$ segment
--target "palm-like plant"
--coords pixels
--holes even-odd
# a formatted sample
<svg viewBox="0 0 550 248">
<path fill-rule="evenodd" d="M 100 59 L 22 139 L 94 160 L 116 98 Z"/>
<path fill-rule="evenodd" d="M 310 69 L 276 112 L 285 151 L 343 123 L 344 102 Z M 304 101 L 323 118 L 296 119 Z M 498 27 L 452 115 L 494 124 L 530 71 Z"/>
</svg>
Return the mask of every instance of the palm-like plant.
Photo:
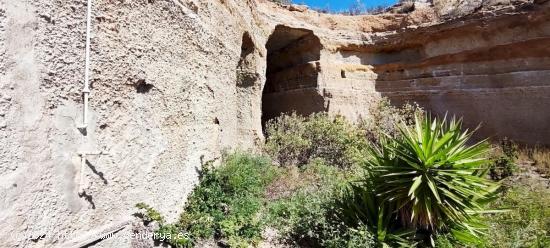
<svg viewBox="0 0 550 248">
<path fill-rule="evenodd" d="M 472 132 L 461 130 L 462 121 L 453 118 L 448 122 L 445 118 L 441 120 L 425 115 L 424 119 L 417 117 L 415 127 L 409 127 L 403 124 L 398 126 L 402 137 L 396 139 L 389 137 L 377 148 L 371 149 L 371 158 L 368 162 L 369 170 L 373 172 L 370 180 L 375 180 L 377 196 L 382 203 L 392 207 L 394 216 L 399 219 L 404 227 L 427 231 L 431 233 L 454 228 L 458 225 L 463 230 L 467 230 L 475 236 L 477 228 L 467 223 L 474 223 L 474 215 L 484 210 L 483 204 L 491 199 L 498 186 L 484 177 L 488 161 L 485 156 L 490 149 L 486 141 L 468 145 Z"/>
<path fill-rule="evenodd" d="M 349 226 L 356 227 L 364 225 L 374 233 L 374 237 L 379 247 L 414 247 L 415 243 L 409 241 L 415 234 L 415 230 L 398 228 L 392 222 L 391 207 L 387 204 L 383 204 L 376 195 L 372 181 L 365 181 L 357 184 L 350 184 L 349 187 L 344 189 L 342 196 L 335 202 L 341 212 L 338 213 L 342 222 Z"/>
</svg>

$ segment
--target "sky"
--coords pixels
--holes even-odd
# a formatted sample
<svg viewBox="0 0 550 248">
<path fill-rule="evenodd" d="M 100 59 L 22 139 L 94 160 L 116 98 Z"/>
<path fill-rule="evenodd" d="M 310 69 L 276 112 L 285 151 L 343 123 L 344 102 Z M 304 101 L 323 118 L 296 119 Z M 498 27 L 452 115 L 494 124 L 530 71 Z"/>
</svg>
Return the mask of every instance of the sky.
<svg viewBox="0 0 550 248">
<path fill-rule="evenodd" d="M 346 10 L 353 3 L 358 0 L 293 0 L 293 3 L 298 4 L 304 4 L 314 8 L 324 8 L 328 7 L 331 11 L 337 11 Z M 367 8 L 372 7 L 381 6 L 379 5 L 388 6 L 395 4 L 399 0 L 360 0 Z"/>
</svg>

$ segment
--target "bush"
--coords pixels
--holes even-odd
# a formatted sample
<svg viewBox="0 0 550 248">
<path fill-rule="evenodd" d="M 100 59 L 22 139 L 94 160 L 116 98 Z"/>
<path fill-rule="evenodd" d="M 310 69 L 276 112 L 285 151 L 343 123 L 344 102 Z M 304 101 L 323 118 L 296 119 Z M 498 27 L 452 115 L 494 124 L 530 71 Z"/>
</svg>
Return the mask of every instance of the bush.
<svg viewBox="0 0 550 248">
<path fill-rule="evenodd" d="M 165 223 L 164 217 L 157 211 L 148 205 L 144 203 L 138 203 L 135 207 L 142 211 L 135 214 L 134 215 L 142 219 L 145 225 L 147 225 L 152 222 L 156 222 L 158 225 L 158 229 L 154 230 L 153 240 L 166 243 L 171 245 L 176 248 L 182 248 L 193 247 L 193 240 L 189 237 L 187 233 L 182 231 L 177 225 Z"/>
<path fill-rule="evenodd" d="M 315 158 L 320 158 L 324 160 L 329 164 L 338 167 L 348 167 L 353 164 L 364 156 L 368 144 L 364 138 L 364 133 L 348 122 L 342 117 L 331 118 L 327 114 L 323 113 L 313 114 L 308 117 L 299 116 L 294 113 L 291 115 L 284 115 L 269 121 L 266 129 L 267 137 L 265 149 L 267 153 L 273 157 L 280 165 L 285 166 L 296 165 L 301 166 L 307 164 Z"/>
<path fill-rule="evenodd" d="M 335 201 L 339 195 L 340 187 L 346 184 L 349 179 L 346 175 L 349 172 L 342 169 L 329 166 L 319 162 L 314 162 L 303 167 L 302 174 L 316 174 L 318 181 L 314 183 L 320 186 L 312 188 L 306 185 L 296 192 L 288 197 L 279 199 L 268 206 L 270 218 L 270 222 L 280 233 L 283 238 L 294 247 L 374 247 L 374 239 L 372 233 L 364 226 L 357 225 L 353 227 L 349 227 L 342 222 L 339 216 L 338 206 Z"/>
<path fill-rule="evenodd" d="M 164 217 L 157 211 L 148 205 L 144 203 L 137 203 L 136 206 L 139 210 L 143 210 L 145 212 L 133 214 L 136 216 L 140 218 L 144 221 L 145 224 L 148 224 L 152 222 L 164 223 Z"/>
<path fill-rule="evenodd" d="M 501 180 L 508 177 L 512 176 L 517 170 L 516 160 L 518 157 L 517 146 L 512 143 L 509 139 L 506 138 L 500 141 L 500 146 L 498 149 L 498 153 L 497 157 L 493 159 L 493 162 L 490 168 L 489 174 L 492 180 Z"/>
<path fill-rule="evenodd" d="M 363 130 L 366 134 L 368 139 L 371 143 L 378 144 L 380 139 L 388 136 L 395 137 L 399 137 L 400 133 L 398 129 L 398 123 L 404 123 L 409 126 L 416 124 L 415 123 L 415 116 L 424 115 L 424 110 L 416 104 L 411 104 L 407 103 L 400 107 L 392 106 L 389 100 L 385 98 L 383 98 L 370 108 L 369 113 L 370 113 L 369 118 L 363 119 L 358 124 L 360 130 Z"/>
<path fill-rule="evenodd" d="M 270 213 L 273 217 L 275 226 L 286 240 L 296 246 L 317 247 L 321 246 L 331 233 L 339 232 L 339 228 L 337 224 L 330 221 L 327 217 L 330 205 L 330 196 L 319 193 L 312 194 L 305 192 L 299 192 L 287 199 L 280 200 L 270 206 Z"/>
<path fill-rule="evenodd" d="M 301 166 L 307 164 L 315 158 L 321 158 L 331 165 L 343 168 L 366 160 L 367 149 L 372 143 L 377 144 L 381 136 L 389 135 L 395 137 L 399 135 L 397 124 L 403 122 L 409 125 L 414 125 L 414 115 L 421 115 L 425 112 L 418 105 L 406 104 L 401 107 L 393 107 L 388 99 L 383 99 L 370 109 L 370 116 L 359 121 L 358 125 L 354 125 L 340 116 L 331 117 L 324 113 L 313 114 L 307 117 L 300 116 L 295 113 L 281 116 L 269 121 L 266 126 L 266 140 L 265 151 L 282 166 L 296 165 Z"/>
<path fill-rule="evenodd" d="M 183 229 L 187 230 L 193 237 L 202 238 L 209 238 L 214 237 L 234 247 L 247 246 L 244 244 L 256 243 L 260 240 L 263 222 L 257 215 L 263 204 L 263 198 L 267 185 L 275 178 L 276 172 L 267 158 L 247 155 L 237 153 L 227 157 L 223 165 L 216 169 L 206 166 L 201 173 L 200 183 L 190 196 L 178 224 Z"/>
<path fill-rule="evenodd" d="M 363 189 L 367 192 L 374 192 L 375 199 L 368 195 L 363 199 L 370 201 L 364 204 L 378 207 L 378 217 L 370 213 L 364 215 L 363 223 L 387 224 L 379 220 L 399 220 L 401 226 L 393 226 L 395 223 L 384 228 L 383 232 L 404 229 L 413 230 L 417 237 L 433 244 L 435 236 L 440 233 L 450 233 L 455 241 L 466 243 L 476 243 L 482 227 L 479 219 L 475 213 L 485 211 L 484 204 L 491 200 L 498 186 L 483 177 L 488 161 L 485 156 L 488 151 L 488 144 L 484 141 L 470 146 L 466 145 L 472 133 L 461 131 L 461 122 L 453 119 L 449 122 L 435 118 L 433 121 L 428 115 L 422 119 L 417 117 L 415 127 L 411 128 L 403 123 L 398 126 L 400 135 L 397 139 L 390 136 L 381 140 L 381 145 L 370 150 L 371 157 L 367 162 L 366 171 L 370 176 L 364 180 L 365 185 L 372 181 L 372 188 Z"/>
<path fill-rule="evenodd" d="M 264 204 L 265 189 L 275 176 L 277 172 L 267 158 L 237 153 L 226 157 L 223 164 L 217 168 L 213 168 L 211 164 L 205 165 L 200 175 L 200 183 L 191 194 L 179 221 L 175 224 L 166 224 L 158 212 L 144 204 L 138 204 L 138 208 L 145 210 L 145 214 L 141 214 L 146 223 L 153 221 L 159 222 L 159 228 L 154 232 L 164 237 L 169 236 L 175 238 L 156 239 L 177 247 L 191 247 L 196 244 L 197 240 L 214 238 L 225 245 L 232 247 L 247 247 L 251 244 L 259 243 L 264 222 L 258 215 Z M 186 232 L 185 236 L 177 235 Z"/>
</svg>

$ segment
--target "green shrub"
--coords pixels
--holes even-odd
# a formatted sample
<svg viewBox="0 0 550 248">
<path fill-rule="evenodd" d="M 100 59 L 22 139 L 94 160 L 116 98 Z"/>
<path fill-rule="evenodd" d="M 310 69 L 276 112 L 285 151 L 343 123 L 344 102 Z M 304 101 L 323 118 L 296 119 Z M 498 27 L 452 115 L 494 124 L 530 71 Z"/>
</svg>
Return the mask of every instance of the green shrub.
<svg viewBox="0 0 550 248">
<path fill-rule="evenodd" d="M 153 222 L 164 223 L 164 219 L 160 213 L 148 205 L 144 203 L 137 203 L 136 206 L 139 210 L 143 210 L 145 212 L 141 213 L 136 213 L 135 215 L 139 217 L 147 224 L 151 222 Z"/>
<path fill-rule="evenodd" d="M 240 247 L 246 244 L 256 243 L 260 240 L 263 223 L 258 214 L 263 204 L 263 197 L 267 186 L 277 173 L 267 158 L 247 155 L 237 153 L 229 156 L 220 168 L 205 167 L 201 173 L 200 183 L 189 197 L 188 202 L 178 224 L 182 228 L 188 231 L 193 237 L 202 238 L 209 238 L 213 237 L 225 241 L 232 247 Z"/>
<path fill-rule="evenodd" d="M 490 223 L 487 238 L 487 246 L 500 248 L 517 247 L 550 247 L 550 189 L 544 186 L 518 185 L 520 186 L 514 186 L 507 191 L 492 204 L 492 207 L 497 208 L 509 209 L 510 211 L 501 214 L 487 217 Z"/>
<path fill-rule="evenodd" d="M 275 226 L 283 237 L 289 242 L 291 242 L 298 246 L 312 246 L 310 247 L 320 246 L 324 239 L 332 232 L 336 231 L 338 228 L 335 224 L 326 219 L 327 211 L 327 207 L 330 207 L 329 197 L 318 193 L 314 194 L 303 192 L 299 192 L 287 199 L 280 200 L 270 205 L 270 213 L 273 217 Z"/>
<path fill-rule="evenodd" d="M 346 184 L 349 179 L 347 174 L 351 172 L 340 168 L 336 168 L 317 161 L 304 166 L 301 173 L 310 175 L 312 173 L 317 175 L 318 181 L 314 182 L 319 187 L 309 187 L 306 185 L 299 190 L 288 197 L 279 199 L 273 202 L 268 205 L 269 217 L 269 222 L 278 230 L 280 235 L 290 244 L 299 247 L 374 247 L 374 241 L 372 233 L 364 226 L 358 225 L 351 227 L 344 224 L 338 215 L 339 213 L 338 206 L 335 201 L 339 195 L 339 189 Z"/>
<path fill-rule="evenodd" d="M 330 165 L 338 167 L 348 167 L 360 159 L 363 155 L 368 144 L 364 138 L 364 133 L 348 122 L 342 117 L 338 117 L 332 118 L 324 113 L 313 114 L 308 117 L 297 116 L 295 113 L 291 115 L 283 115 L 268 122 L 266 130 L 267 136 L 265 148 L 266 152 L 274 158 L 280 165 L 285 166 L 296 165 L 301 166 L 309 163 L 312 159 L 319 158 L 323 159 Z"/>
<path fill-rule="evenodd" d="M 461 122 L 453 119 L 449 122 L 435 118 L 433 122 L 429 115 L 422 119 L 417 117 L 415 126 L 411 128 L 403 123 L 398 126 L 400 134 L 397 139 L 390 136 L 381 140 L 381 145 L 370 150 L 371 157 L 367 163 L 366 169 L 370 176 L 364 180 L 372 180 L 379 214 L 378 219 L 386 219 L 399 220 L 401 227 L 414 230 L 418 237 L 433 244 L 435 234 L 450 232 L 454 240 L 466 243 L 477 243 L 482 226 L 476 214 L 485 211 L 484 204 L 492 199 L 498 186 L 485 178 L 488 148 L 488 144 L 484 141 L 470 146 L 466 145 L 472 134 L 468 131 L 462 132 Z M 398 228 L 387 226 L 389 230 Z M 372 222 L 366 218 L 365 223 Z"/>
<path fill-rule="evenodd" d="M 147 225 L 152 222 L 156 222 L 158 225 L 158 229 L 154 230 L 153 240 L 166 243 L 171 245 L 176 248 L 182 248 L 193 247 L 193 241 L 186 232 L 182 231 L 177 225 L 171 224 L 166 224 L 163 216 L 157 211 L 148 205 L 144 203 L 138 203 L 135 207 L 142 211 L 135 214 L 135 215 L 143 220 L 144 224 Z"/>
<path fill-rule="evenodd" d="M 518 157 L 517 146 L 512 143 L 509 139 L 506 138 L 500 141 L 500 147 L 497 149 L 498 153 L 497 157 L 493 159 L 493 162 L 490 168 L 489 174 L 492 180 L 501 180 L 508 177 L 512 176 L 517 169 L 516 161 Z"/>
<path fill-rule="evenodd" d="M 169 244 L 175 248 L 184 248 L 193 247 L 193 240 L 189 237 L 188 233 L 187 233 L 178 226 L 174 224 L 159 224 L 159 229 L 155 230 L 154 236 L 154 240 L 155 240 Z"/>
<path fill-rule="evenodd" d="M 200 183 L 191 194 L 178 222 L 174 224 L 167 224 L 159 213 L 145 204 L 139 204 L 135 206 L 146 212 L 140 214 L 145 223 L 155 221 L 159 223 L 159 227 L 154 233 L 159 235 L 155 240 L 161 241 L 176 247 L 193 247 L 199 239 L 214 239 L 231 247 L 247 247 L 251 244 L 255 244 L 259 242 L 264 223 L 259 214 L 264 204 L 265 189 L 275 176 L 277 171 L 267 158 L 238 153 L 226 157 L 221 167 L 215 168 L 210 164 L 205 165 L 200 175 Z"/>
</svg>

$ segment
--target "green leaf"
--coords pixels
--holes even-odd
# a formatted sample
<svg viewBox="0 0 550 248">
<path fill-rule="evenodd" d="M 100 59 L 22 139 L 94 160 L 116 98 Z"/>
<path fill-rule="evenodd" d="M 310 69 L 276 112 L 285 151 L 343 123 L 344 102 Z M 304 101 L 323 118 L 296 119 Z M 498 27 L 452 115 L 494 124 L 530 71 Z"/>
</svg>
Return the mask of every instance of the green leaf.
<svg viewBox="0 0 550 248">
<path fill-rule="evenodd" d="M 422 176 L 418 176 L 413 179 L 414 182 L 411 187 L 408 194 L 409 196 L 413 196 L 414 191 L 419 187 L 422 182 Z M 411 198 L 414 199 L 414 198 L 415 197 Z"/>
</svg>

